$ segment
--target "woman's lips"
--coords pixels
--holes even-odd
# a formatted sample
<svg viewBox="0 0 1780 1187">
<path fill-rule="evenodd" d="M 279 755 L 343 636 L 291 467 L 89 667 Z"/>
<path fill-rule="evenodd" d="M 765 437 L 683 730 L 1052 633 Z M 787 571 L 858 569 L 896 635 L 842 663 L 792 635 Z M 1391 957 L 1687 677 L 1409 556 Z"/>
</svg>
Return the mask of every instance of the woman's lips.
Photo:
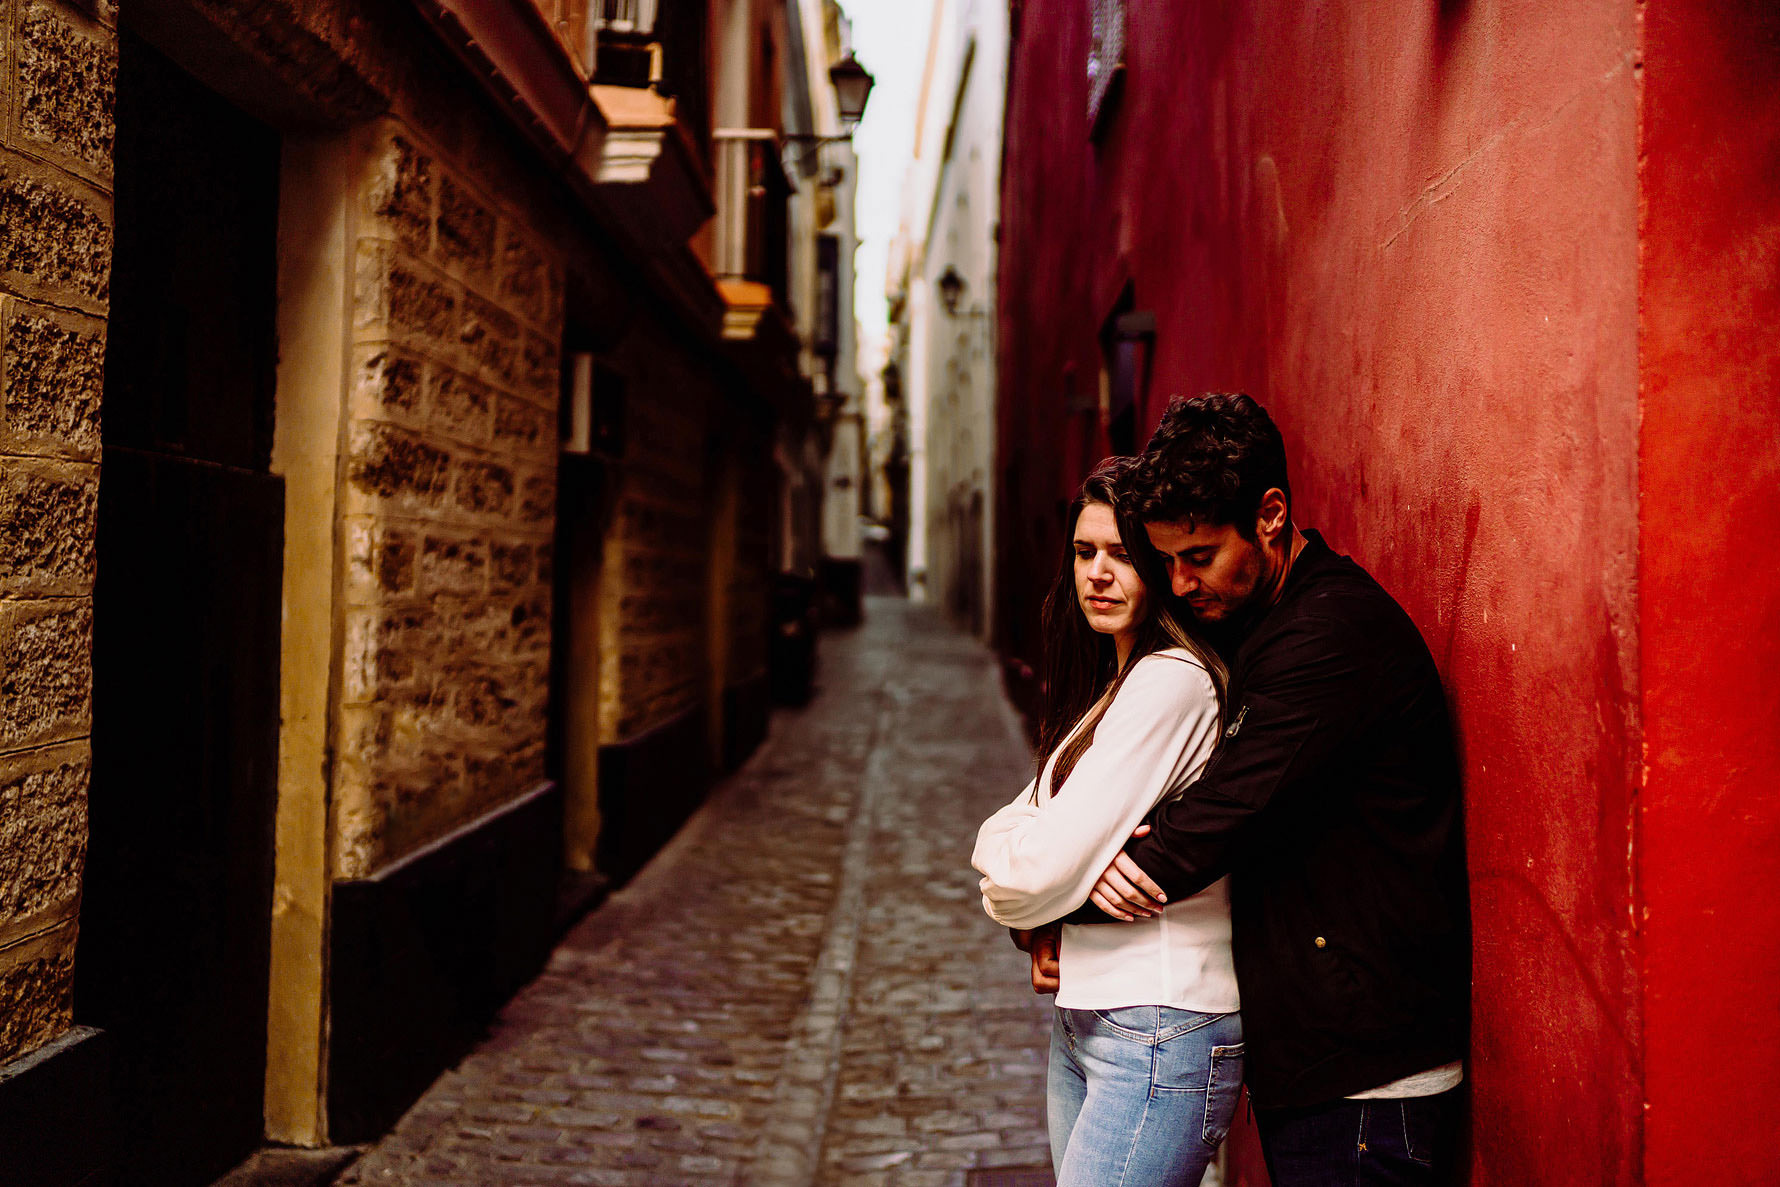
<svg viewBox="0 0 1780 1187">
<path fill-rule="evenodd" d="M 1095 596 L 1089 596 L 1086 600 L 1091 604 L 1101 608 L 1109 608 L 1122 604 L 1119 600 Z"/>
</svg>

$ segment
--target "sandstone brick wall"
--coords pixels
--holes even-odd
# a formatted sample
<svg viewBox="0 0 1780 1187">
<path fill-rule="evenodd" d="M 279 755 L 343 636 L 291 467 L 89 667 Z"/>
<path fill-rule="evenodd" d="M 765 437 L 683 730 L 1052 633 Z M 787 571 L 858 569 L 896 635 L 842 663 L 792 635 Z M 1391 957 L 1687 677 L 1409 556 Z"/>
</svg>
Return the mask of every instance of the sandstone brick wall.
<svg viewBox="0 0 1780 1187">
<path fill-rule="evenodd" d="M 705 446 L 712 385 L 673 346 L 649 336 L 627 343 L 621 364 L 626 374 L 625 444 L 602 578 L 602 720 L 606 743 L 629 739 L 703 704 L 709 660 L 706 615 L 710 495 Z"/>
<path fill-rule="evenodd" d="M 635 325 L 612 362 L 626 375 L 625 449 L 615 477 L 615 511 L 607 535 L 601 594 L 601 716 L 603 745 L 631 739 L 701 707 L 709 709 L 712 663 L 720 666 L 723 685 L 740 684 L 765 673 L 770 591 L 770 538 L 775 529 L 771 437 L 737 414 L 707 364 L 653 326 Z M 723 585 L 722 622 L 711 622 L 711 581 Z M 722 490 L 725 471 L 735 474 L 733 495 Z M 732 538 L 718 546 L 712 532 L 728 530 Z M 737 505 L 726 515 L 721 503 L 730 496 Z"/>
<path fill-rule="evenodd" d="M 30 1051 L 66 1029 L 71 1021 L 73 954 L 87 835 L 94 537 L 100 444 L 99 417 L 112 243 L 111 177 L 116 41 L 109 5 L 75 6 L 32 0 L 0 1 L 0 450 L 0 1062 Z"/>
<path fill-rule="evenodd" d="M 376 126 L 358 200 L 352 367 L 341 511 L 345 547 L 344 632 L 336 774 L 336 876 L 362 877 L 543 779 L 549 676 L 551 545 L 555 503 L 556 414 L 562 299 L 561 266 L 524 226 L 400 120 L 386 118 Z"/>
</svg>

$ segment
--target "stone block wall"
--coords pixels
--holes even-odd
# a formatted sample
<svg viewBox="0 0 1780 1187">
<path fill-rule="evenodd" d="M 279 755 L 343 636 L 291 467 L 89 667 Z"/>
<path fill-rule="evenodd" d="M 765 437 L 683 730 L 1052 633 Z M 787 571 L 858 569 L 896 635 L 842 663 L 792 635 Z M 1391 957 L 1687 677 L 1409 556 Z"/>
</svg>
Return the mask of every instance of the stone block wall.
<svg viewBox="0 0 1780 1187">
<path fill-rule="evenodd" d="M 87 837 L 94 539 L 100 452 L 99 421 L 112 243 L 111 175 L 117 39 L 111 5 L 0 0 L 0 1063 L 31 1051 L 67 1029 L 71 1022 L 73 957 Z"/>
<path fill-rule="evenodd" d="M 668 722 L 703 704 L 709 661 L 706 604 L 710 544 L 708 472 L 705 445 L 711 395 L 710 381 L 691 367 L 683 354 L 639 329 L 639 339 L 628 344 L 621 363 L 628 381 L 624 449 L 602 580 L 602 743 L 622 742 Z"/>
<path fill-rule="evenodd" d="M 562 309 L 561 265 L 525 228 L 398 119 L 374 127 L 357 201 L 351 373 L 340 506 L 345 547 L 344 633 L 335 788 L 336 877 L 363 877 L 543 779 L 549 680 L 552 527 L 555 511 L 556 412 Z"/>
<path fill-rule="evenodd" d="M 715 664 L 723 687 L 758 681 L 766 672 L 771 590 L 770 541 L 777 527 L 772 442 L 769 433 L 733 413 L 709 371 L 655 327 L 636 326 L 614 362 L 626 376 L 625 445 L 616 480 L 615 511 L 607 534 L 601 598 L 601 744 L 627 741 L 702 707 L 715 714 L 710 677 Z M 715 604 L 725 620 L 712 622 L 712 581 L 724 590 Z M 733 474 L 734 492 L 723 490 L 724 473 Z M 730 533 L 727 542 L 713 539 L 718 531 Z"/>
</svg>

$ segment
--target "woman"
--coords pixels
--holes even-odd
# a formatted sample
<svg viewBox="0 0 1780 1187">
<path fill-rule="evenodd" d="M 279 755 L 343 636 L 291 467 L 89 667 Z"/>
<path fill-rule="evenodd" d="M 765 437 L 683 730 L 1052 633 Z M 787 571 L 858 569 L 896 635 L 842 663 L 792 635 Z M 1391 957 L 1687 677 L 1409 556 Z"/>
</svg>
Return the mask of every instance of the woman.
<svg viewBox="0 0 1780 1187">
<path fill-rule="evenodd" d="M 1110 459 L 1091 475 L 1071 507 L 1071 547 L 1044 610 L 1048 701 L 1040 734 L 1041 773 L 1017 798 L 982 825 L 973 859 L 990 916 L 1015 929 L 1042 929 L 1085 903 L 1101 872 L 1156 804 L 1199 776 L 1220 733 L 1223 668 L 1213 652 L 1188 633 L 1146 585 L 1125 542 L 1135 543 L 1147 572 L 1159 575 L 1160 565 L 1141 530 L 1118 515 L 1118 481 L 1130 460 Z M 1048 1118 L 1058 1187 L 1195 1186 L 1230 1126 L 1240 1090 L 1243 1046 L 1231 952 L 1228 887 L 1223 881 L 1137 922 L 1063 926 L 1048 1089 Z"/>
</svg>

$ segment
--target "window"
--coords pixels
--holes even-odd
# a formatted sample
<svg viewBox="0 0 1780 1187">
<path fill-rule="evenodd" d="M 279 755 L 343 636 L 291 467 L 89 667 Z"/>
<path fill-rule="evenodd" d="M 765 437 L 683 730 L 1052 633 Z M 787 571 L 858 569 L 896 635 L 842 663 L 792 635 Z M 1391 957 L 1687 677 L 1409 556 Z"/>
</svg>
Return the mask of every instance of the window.
<svg viewBox="0 0 1780 1187">
<path fill-rule="evenodd" d="M 815 354 L 832 364 L 838 353 L 840 312 L 840 242 L 837 236 L 824 234 L 817 237 L 817 304 L 812 347 Z"/>
<path fill-rule="evenodd" d="M 1111 453 L 1122 455 L 1134 454 L 1141 445 L 1137 435 L 1140 427 L 1148 422 L 1148 399 L 1157 322 L 1152 311 L 1135 311 L 1132 287 L 1127 285 L 1112 313 L 1103 324 L 1101 332 L 1102 367 L 1101 378 L 1102 405 Z"/>
<path fill-rule="evenodd" d="M 1104 117 L 1116 102 L 1115 83 L 1123 73 L 1125 40 L 1125 0 L 1089 0 L 1091 12 L 1091 36 L 1087 66 L 1088 88 L 1088 116 L 1091 129 L 1098 131 Z"/>
</svg>

